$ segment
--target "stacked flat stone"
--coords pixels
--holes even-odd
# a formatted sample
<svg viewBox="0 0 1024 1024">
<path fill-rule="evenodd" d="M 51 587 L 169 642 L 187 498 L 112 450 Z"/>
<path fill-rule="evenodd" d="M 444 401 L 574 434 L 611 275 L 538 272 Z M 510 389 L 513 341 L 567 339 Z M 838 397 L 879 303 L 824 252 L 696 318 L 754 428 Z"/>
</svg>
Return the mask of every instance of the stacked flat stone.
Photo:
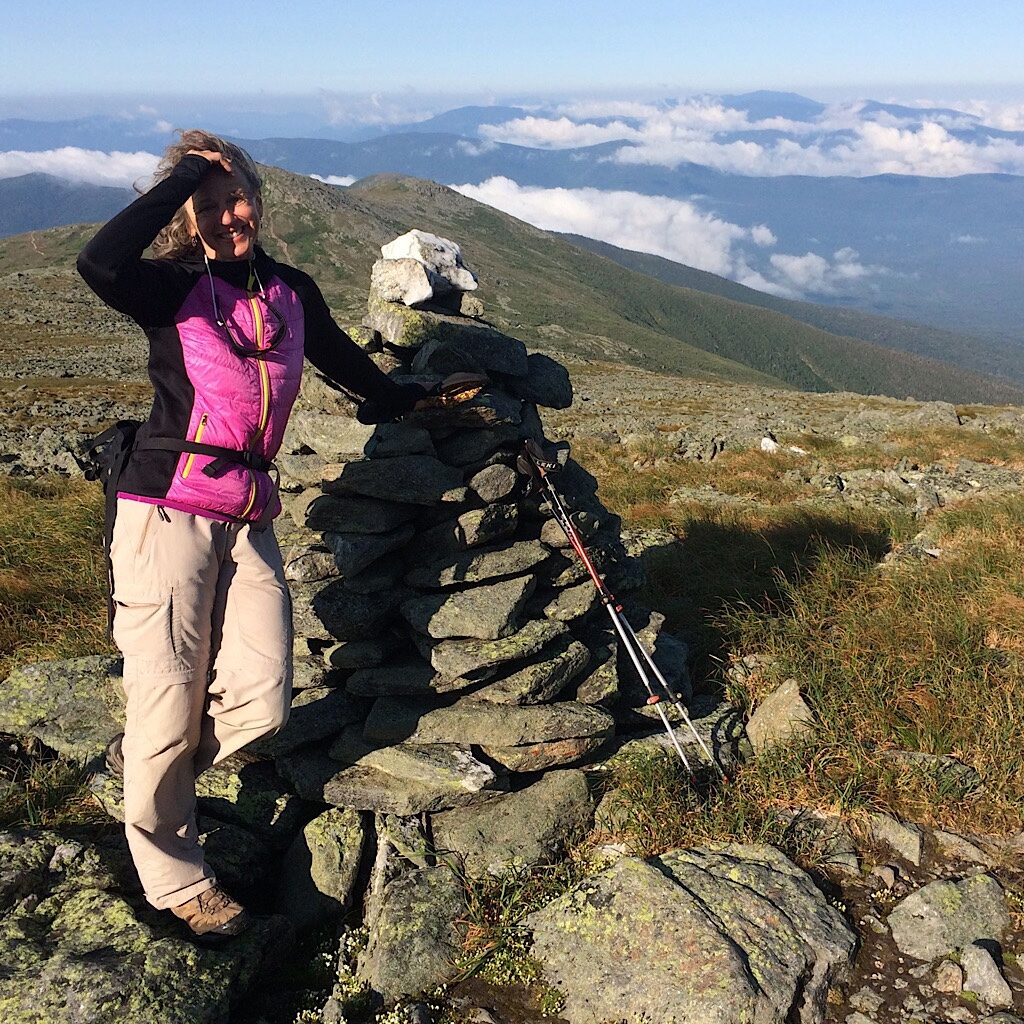
<svg viewBox="0 0 1024 1024">
<path fill-rule="evenodd" d="M 514 466 L 525 439 L 545 441 L 538 406 L 566 408 L 573 394 L 567 369 L 478 318 L 420 303 L 418 309 L 387 297 L 373 284 L 362 337 L 396 380 L 435 385 L 453 372 L 483 373 L 488 383 L 478 395 L 460 404 L 419 409 L 399 423 L 367 427 L 334 412 L 297 411 L 281 462 L 286 518 L 280 531 L 294 607 L 296 696 L 289 726 L 264 747 L 301 796 L 342 807 L 401 815 L 441 811 L 489 800 L 519 785 L 513 776 L 570 765 L 598 754 L 618 729 L 652 726 L 639 681 L 625 671 L 596 590 L 545 506 Z M 637 570 L 619 541 L 619 521 L 599 503 L 595 479 L 570 459 L 558 482 L 601 570 L 619 591 L 637 583 Z M 662 618 L 645 611 L 635 623 L 673 683 L 685 687 L 686 646 L 661 631 Z M 455 277 L 450 249 L 428 271 L 432 278 Z M 476 278 L 462 267 L 460 282 Z"/>
</svg>

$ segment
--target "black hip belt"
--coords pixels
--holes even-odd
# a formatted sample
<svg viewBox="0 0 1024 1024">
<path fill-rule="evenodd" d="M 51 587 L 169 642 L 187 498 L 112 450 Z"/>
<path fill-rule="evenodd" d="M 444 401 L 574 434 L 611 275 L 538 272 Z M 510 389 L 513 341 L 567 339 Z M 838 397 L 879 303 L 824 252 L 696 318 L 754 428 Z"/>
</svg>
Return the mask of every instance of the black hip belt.
<svg viewBox="0 0 1024 1024">
<path fill-rule="evenodd" d="M 168 437 L 149 437 L 137 442 L 134 446 L 134 450 L 163 450 L 213 456 L 215 460 L 203 468 L 202 472 L 208 476 L 215 477 L 223 473 L 230 464 L 240 464 L 248 468 L 263 472 L 268 472 L 275 467 L 272 461 L 253 451 L 240 450 L 214 445 Z"/>
<path fill-rule="evenodd" d="M 112 595 L 113 587 L 113 572 L 110 553 L 117 503 L 120 477 L 133 451 L 158 450 L 212 456 L 214 460 L 201 470 L 208 477 L 218 477 L 231 465 L 241 465 L 251 470 L 268 472 L 276 468 L 272 461 L 255 452 L 235 449 L 169 437 L 138 438 L 139 421 L 120 421 L 89 442 L 84 459 L 77 460 L 87 479 L 101 481 L 105 494 L 105 525 L 103 541 L 108 573 L 108 632 L 112 632 L 114 608 Z"/>
</svg>

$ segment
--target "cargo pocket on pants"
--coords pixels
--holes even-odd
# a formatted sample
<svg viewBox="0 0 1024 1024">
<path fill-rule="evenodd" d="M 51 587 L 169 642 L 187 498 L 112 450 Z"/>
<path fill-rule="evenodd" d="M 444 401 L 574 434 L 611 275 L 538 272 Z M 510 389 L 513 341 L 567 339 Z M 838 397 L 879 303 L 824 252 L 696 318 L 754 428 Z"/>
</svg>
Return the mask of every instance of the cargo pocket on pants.
<svg viewBox="0 0 1024 1024">
<path fill-rule="evenodd" d="M 129 713 L 133 715 L 138 738 L 144 737 L 149 753 L 165 750 L 188 739 L 193 717 L 192 702 L 196 699 L 193 667 L 183 655 L 180 625 L 176 612 L 173 592 L 162 598 L 136 598 L 123 590 L 115 593 L 114 639 L 125 658 L 125 682 L 129 700 Z M 205 691 L 200 687 L 200 700 Z"/>
</svg>

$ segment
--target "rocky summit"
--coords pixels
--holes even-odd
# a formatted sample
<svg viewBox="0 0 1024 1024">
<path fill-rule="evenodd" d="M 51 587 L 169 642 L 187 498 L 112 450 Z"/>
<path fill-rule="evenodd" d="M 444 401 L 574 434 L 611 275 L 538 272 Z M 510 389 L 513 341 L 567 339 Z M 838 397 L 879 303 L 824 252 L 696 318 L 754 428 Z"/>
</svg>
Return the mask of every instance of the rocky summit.
<svg viewBox="0 0 1024 1024">
<path fill-rule="evenodd" d="M 465 949 L 481 925 L 481 892 L 518 904 L 498 946 L 521 957 L 519 980 L 546 986 L 551 1013 L 570 1024 L 944 1024 L 1020 1024 L 1024 976 L 1008 951 L 1021 947 L 1016 895 L 995 878 L 996 866 L 1021 851 L 875 814 L 853 827 L 838 815 L 777 808 L 786 836 L 815 866 L 813 877 L 772 845 L 702 843 L 644 859 L 626 844 L 601 838 L 645 812 L 609 786 L 612 760 L 682 749 L 699 771 L 704 755 L 676 707 L 664 706 L 670 739 L 590 580 L 544 500 L 516 464 L 525 443 L 572 438 L 634 453 L 639 467 L 654 436 L 675 464 L 707 464 L 736 448 L 785 457 L 770 427 L 823 435 L 845 452 L 869 447 L 890 425 L 1024 432 L 1024 417 L 1012 410 L 966 420 L 950 405 L 877 399 L 852 411 L 836 397 L 671 380 L 630 370 L 609 381 L 603 364 L 567 366 L 488 323 L 457 244 L 415 230 L 385 248 L 373 269 L 365 319 L 351 334 L 390 377 L 436 392 L 399 424 L 364 426 L 344 399 L 309 372 L 278 460 L 284 512 L 277 527 L 295 614 L 295 687 L 290 719 L 283 731 L 206 772 L 197 782 L 201 841 L 220 878 L 261 916 L 257 928 L 225 950 L 203 950 L 143 902 L 119 831 L 12 828 L 0 834 L 0 1021 L 21 1024 L 139 1022 L 226 1024 L 362 1021 L 397 1000 L 401 1020 L 436 1020 L 440 1003 L 451 1020 L 536 1023 L 536 1007 L 489 995 Z M 555 480 L 598 569 L 671 689 L 686 704 L 700 738 L 725 767 L 814 735 L 821 725 L 799 679 L 787 678 L 744 713 L 691 681 L 692 646 L 638 599 L 646 559 L 667 542 L 660 531 L 626 531 L 599 497 L 597 479 L 570 456 Z M 124 817 L 120 782 L 98 760 L 123 718 L 119 659 L 97 656 L 17 667 L 0 691 L 0 729 L 93 769 L 91 791 L 112 818 Z M 1024 485 L 1018 470 L 965 459 L 954 468 L 910 462 L 832 472 L 802 460 L 780 479 L 805 507 L 909 504 L 920 518 L 979 492 L 1011 493 Z M 312 970 L 311 937 L 340 940 L 340 965 L 303 1015 L 283 1016 L 279 979 Z M 565 870 L 583 836 L 593 859 L 543 901 L 523 881 Z M 975 794 L 983 781 L 952 755 L 886 751 L 881 756 L 923 759 Z M 668 503 L 743 504 L 744 495 L 694 486 L 667 495 Z M 881 570 L 937 555 L 925 531 L 891 552 Z M 435 394 L 455 372 L 481 376 L 457 401 Z M 734 684 L 766 667 L 752 654 L 728 668 Z M 685 424 L 667 419 L 673 401 L 685 405 Z"/>
</svg>

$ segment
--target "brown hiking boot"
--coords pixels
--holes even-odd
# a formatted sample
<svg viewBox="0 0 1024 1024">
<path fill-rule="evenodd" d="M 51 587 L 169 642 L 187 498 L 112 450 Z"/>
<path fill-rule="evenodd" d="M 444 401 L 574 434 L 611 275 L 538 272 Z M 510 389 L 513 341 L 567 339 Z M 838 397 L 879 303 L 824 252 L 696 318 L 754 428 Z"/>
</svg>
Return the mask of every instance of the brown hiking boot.
<svg viewBox="0 0 1024 1024">
<path fill-rule="evenodd" d="M 178 907 L 170 908 L 172 913 L 186 923 L 195 935 L 212 939 L 233 937 L 244 931 L 250 923 L 249 916 L 245 909 L 218 886 L 214 886 Z"/>
<path fill-rule="evenodd" d="M 124 760 L 122 750 L 123 733 L 119 733 L 112 738 L 107 745 L 105 752 L 105 760 L 108 771 L 112 774 L 123 778 L 124 772 Z"/>
</svg>

